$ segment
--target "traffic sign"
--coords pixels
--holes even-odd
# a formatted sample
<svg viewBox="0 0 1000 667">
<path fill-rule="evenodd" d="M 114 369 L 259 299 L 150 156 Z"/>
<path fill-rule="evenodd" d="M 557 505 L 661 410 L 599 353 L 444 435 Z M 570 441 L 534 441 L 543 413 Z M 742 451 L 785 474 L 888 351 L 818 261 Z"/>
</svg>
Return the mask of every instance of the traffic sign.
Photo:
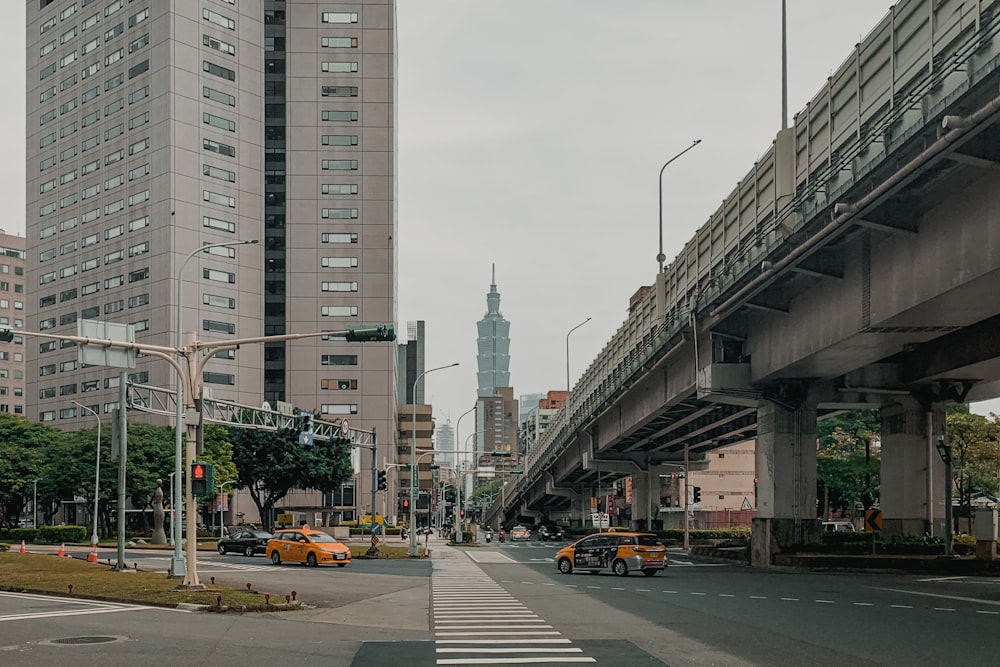
<svg viewBox="0 0 1000 667">
<path fill-rule="evenodd" d="M 865 532 L 880 532 L 882 529 L 882 515 L 880 509 L 868 509 L 865 514 Z"/>
<path fill-rule="evenodd" d="M 748 498 L 749 497 L 744 497 L 741 507 L 741 510 L 750 510 L 753 508 L 752 507 Z"/>
<path fill-rule="evenodd" d="M 378 535 L 373 534 L 371 538 L 371 543 L 373 546 L 377 546 L 379 542 L 379 538 Z"/>
</svg>

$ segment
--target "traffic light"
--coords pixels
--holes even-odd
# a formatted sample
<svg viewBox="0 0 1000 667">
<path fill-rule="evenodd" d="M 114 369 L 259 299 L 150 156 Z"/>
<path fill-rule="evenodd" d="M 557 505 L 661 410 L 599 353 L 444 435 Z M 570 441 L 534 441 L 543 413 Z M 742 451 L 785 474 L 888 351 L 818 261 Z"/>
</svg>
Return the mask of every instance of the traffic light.
<svg viewBox="0 0 1000 667">
<path fill-rule="evenodd" d="M 404 498 L 402 502 L 402 506 L 404 510 L 408 510 L 409 506 L 409 500 L 408 498 Z"/>
<path fill-rule="evenodd" d="M 381 491 L 387 490 L 387 475 L 386 470 L 382 469 L 377 471 L 377 489 Z"/>
<path fill-rule="evenodd" d="M 701 487 L 695 485 L 693 488 L 692 501 L 694 505 L 700 502 L 702 497 L 701 494 Z"/>
<path fill-rule="evenodd" d="M 368 325 L 348 328 L 345 339 L 350 342 L 376 342 L 391 341 L 395 340 L 395 334 L 393 325 L 389 324 L 383 324 L 381 325 Z"/>
<path fill-rule="evenodd" d="M 314 442 L 314 415 L 312 411 L 301 410 L 299 414 L 299 433 L 298 440 L 299 444 L 312 445 Z"/>
<path fill-rule="evenodd" d="M 192 495 L 197 496 L 204 496 L 211 495 L 215 492 L 214 475 L 214 468 L 213 464 L 203 461 L 194 461 L 191 465 Z"/>
</svg>

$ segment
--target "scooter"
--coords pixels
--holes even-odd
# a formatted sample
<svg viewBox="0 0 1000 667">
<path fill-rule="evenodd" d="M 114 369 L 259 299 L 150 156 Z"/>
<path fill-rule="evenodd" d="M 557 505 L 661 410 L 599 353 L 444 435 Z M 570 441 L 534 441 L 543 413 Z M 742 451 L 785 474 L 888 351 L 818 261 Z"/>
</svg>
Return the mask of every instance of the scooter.
<svg viewBox="0 0 1000 667">
<path fill-rule="evenodd" d="M 503 543 L 505 540 L 505 531 L 501 529 L 499 535 L 499 542 Z"/>
<path fill-rule="evenodd" d="M 485 533 L 485 539 L 486 543 L 490 543 L 492 542 L 493 534 L 491 530 L 487 530 Z"/>
<path fill-rule="evenodd" d="M 401 539 L 404 541 L 408 539 L 408 534 L 409 536 L 407 529 L 403 528 L 400 532 Z"/>
</svg>

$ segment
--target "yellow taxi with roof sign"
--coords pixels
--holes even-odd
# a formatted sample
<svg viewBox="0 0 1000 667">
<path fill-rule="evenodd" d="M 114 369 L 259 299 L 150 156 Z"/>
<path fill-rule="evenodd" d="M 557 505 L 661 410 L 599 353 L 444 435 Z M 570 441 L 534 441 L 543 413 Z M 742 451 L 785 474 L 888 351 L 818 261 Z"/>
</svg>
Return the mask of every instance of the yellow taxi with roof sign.
<svg viewBox="0 0 1000 667">
<path fill-rule="evenodd" d="M 559 550 L 556 555 L 555 560 L 558 571 L 564 574 L 569 574 L 576 570 L 584 570 L 594 574 L 603 571 L 609 571 L 618 576 L 626 576 L 632 571 L 641 571 L 644 576 L 653 576 L 668 566 L 668 560 L 665 547 L 655 534 L 647 533 L 608 531 L 587 536 Z"/>
</svg>

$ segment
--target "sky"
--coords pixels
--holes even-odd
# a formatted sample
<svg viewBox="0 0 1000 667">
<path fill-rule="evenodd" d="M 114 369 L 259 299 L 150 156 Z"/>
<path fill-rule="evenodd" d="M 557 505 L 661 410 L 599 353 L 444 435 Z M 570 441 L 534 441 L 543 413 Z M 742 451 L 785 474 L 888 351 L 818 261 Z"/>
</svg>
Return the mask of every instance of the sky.
<svg viewBox="0 0 1000 667">
<path fill-rule="evenodd" d="M 426 395 L 440 424 L 471 409 L 476 399 L 476 322 L 484 316 L 494 266 L 502 313 L 511 323 L 511 381 L 515 396 L 566 388 L 567 372 L 574 383 L 625 320 L 630 295 L 655 281 L 659 238 L 658 175 L 663 164 L 698 139 L 702 142 L 663 170 L 663 249 L 669 263 L 769 147 L 781 125 L 781 1 L 764 0 L 397 0 L 397 152 L 398 277 L 397 330 L 405 335 L 407 321 L 426 321 L 425 368 L 461 364 L 425 375 Z M 890 8 L 889 0 L 788 0 L 788 116 L 800 110 Z M 9 159 L 0 162 L 0 192 L 12 211 L 24 212 L 24 105 L 0 108 L 0 149 Z M 24 63 L 24 30 L 13 30 L 0 45 L 5 63 Z M 10 66 L 0 72 L 4 90 L 24 90 L 24 66 Z M 24 234 L 23 214 L 15 213 L 0 225 L 9 233 Z M 25 2 L 13 1 L 9 25 L 24 25 Z M 974 406 L 976 412 L 1000 412 L 1000 400 Z"/>
</svg>

